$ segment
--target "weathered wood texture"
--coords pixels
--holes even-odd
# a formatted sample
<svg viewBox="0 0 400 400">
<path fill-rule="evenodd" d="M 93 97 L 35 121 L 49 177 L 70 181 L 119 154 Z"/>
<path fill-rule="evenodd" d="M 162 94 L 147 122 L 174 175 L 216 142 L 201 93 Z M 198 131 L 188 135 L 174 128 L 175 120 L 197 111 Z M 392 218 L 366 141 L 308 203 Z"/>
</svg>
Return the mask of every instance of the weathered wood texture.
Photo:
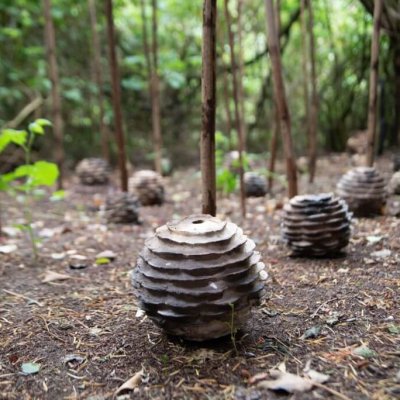
<svg viewBox="0 0 400 400">
<path fill-rule="evenodd" d="M 128 188 L 128 176 L 126 164 L 126 160 L 125 141 L 123 129 L 121 105 L 121 93 L 120 80 L 116 50 L 116 42 L 113 15 L 112 0 L 105 0 L 105 10 L 107 22 L 108 41 L 109 51 L 109 58 L 112 89 L 112 99 L 114 115 L 114 125 L 115 135 L 118 147 L 118 165 L 120 173 L 120 182 L 122 191 L 127 192 Z"/>
<path fill-rule="evenodd" d="M 202 128 L 200 149 L 202 182 L 202 213 L 216 216 L 216 180 L 215 157 L 215 124 L 216 102 L 216 15 L 217 13 L 216 0 L 204 0 L 203 11 L 203 34 L 202 57 Z"/>
<path fill-rule="evenodd" d="M 368 120 L 367 139 L 368 140 L 367 147 L 367 165 L 372 167 L 374 163 L 375 153 L 376 132 L 377 114 L 377 88 L 378 80 L 379 58 L 379 37 L 382 12 L 382 0 L 375 0 L 374 5 L 373 28 L 371 47 L 370 79 L 369 84 Z"/>
<path fill-rule="evenodd" d="M 293 197 L 297 195 L 298 190 L 297 185 L 297 172 L 291 133 L 291 125 L 289 112 L 287 104 L 283 80 L 282 73 L 282 68 L 278 35 L 276 29 L 274 6 L 272 0 L 265 0 L 267 28 L 268 32 L 268 42 L 269 50 L 272 66 L 272 71 L 275 95 L 277 100 L 277 105 L 280 118 L 280 125 L 282 137 L 285 156 L 287 176 L 288 186 L 288 193 L 289 197 Z"/>
</svg>

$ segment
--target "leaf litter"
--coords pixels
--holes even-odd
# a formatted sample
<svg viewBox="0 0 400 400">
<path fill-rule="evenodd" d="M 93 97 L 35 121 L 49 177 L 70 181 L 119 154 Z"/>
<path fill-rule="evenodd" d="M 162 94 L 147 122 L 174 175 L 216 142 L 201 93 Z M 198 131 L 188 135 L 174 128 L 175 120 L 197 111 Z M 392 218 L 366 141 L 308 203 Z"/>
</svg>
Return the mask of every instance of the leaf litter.
<svg viewBox="0 0 400 400">
<path fill-rule="evenodd" d="M 258 239 L 258 249 L 272 272 L 261 307 L 255 309 L 243 332 L 235 336 L 237 352 L 233 352 L 231 338 L 199 345 L 168 337 L 140 312 L 133 296 L 128 275 L 145 240 L 157 227 L 171 219 L 173 215 L 186 215 L 192 212 L 196 201 L 198 183 L 182 173 L 176 175 L 167 187 L 167 194 L 191 191 L 190 201 L 169 202 L 162 207 L 142 207 L 141 214 L 144 224 L 140 226 L 106 226 L 99 215 L 87 207 L 98 188 L 80 194 L 71 187 L 69 201 L 63 214 L 57 204 L 39 203 L 35 212 L 43 223 L 43 228 L 53 229 L 54 237 L 44 241 L 41 249 L 43 255 L 38 266 L 31 266 L 28 249 L 22 234 L 12 239 L 19 250 L 2 256 L 5 262 L 0 265 L 0 279 L 5 290 L 0 295 L 0 351 L 2 355 L 0 375 L 9 374 L 0 389 L 11 399 L 35 397 L 40 399 L 101 397 L 108 400 L 126 380 L 144 367 L 151 379 L 144 385 L 142 376 L 137 386 L 126 392 L 135 398 L 224 398 L 241 400 L 240 394 L 268 390 L 267 396 L 273 400 L 281 397 L 270 389 L 260 389 L 249 380 L 259 373 L 265 374 L 263 380 L 275 381 L 288 373 L 313 383 L 312 392 L 296 392 L 296 400 L 308 400 L 313 396 L 321 398 L 330 393 L 337 398 L 390 398 L 397 389 L 396 375 L 400 368 L 398 360 L 399 336 L 391 325 L 398 326 L 399 299 L 397 295 L 399 282 L 398 258 L 400 225 L 394 217 L 384 217 L 354 220 L 354 234 L 345 259 L 300 259 L 287 257 L 287 251 L 279 240 L 281 207 L 276 207 L 266 214 L 268 198 L 249 199 L 249 218 L 240 225 L 250 236 Z M 233 197 L 220 200 L 219 213 L 224 217 L 240 222 L 240 207 Z M 40 371 L 28 378 L 21 375 L 20 365 L 15 360 L 40 360 Z M 107 249 L 118 255 L 106 268 L 95 267 L 96 256 Z M 71 361 L 71 368 L 66 364 L 61 374 L 55 373 L 66 355 L 77 355 L 85 358 L 85 362 Z M 366 343 L 378 355 L 368 358 L 354 354 L 354 350 Z M 363 259 L 372 258 L 371 250 L 389 249 L 392 253 L 384 258 L 374 257 L 372 264 L 364 264 Z M 70 255 L 84 255 L 88 268 L 73 270 L 69 268 L 69 262 L 83 262 Z M 47 271 L 55 272 L 67 278 L 40 285 Z M 310 320 L 312 326 L 322 326 L 320 334 L 305 340 L 300 338 L 310 327 Z M 20 215 L 19 210 L 10 204 L 6 224 L 11 225 Z M 291 370 L 275 372 L 276 380 L 267 372 L 285 361 Z M 385 238 L 367 247 L 365 237 L 373 235 Z M 331 176 L 323 176 L 319 190 L 329 189 Z M 275 204 L 283 203 L 284 189 L 277 187 Z M 29 299 L 39 299 L 42 306 L 29 305 Z M 306 372 L 303 367 L 310 358 L 314 365 Z M 64 254 L 53 259 L 50 254 Z"/>
</svg>

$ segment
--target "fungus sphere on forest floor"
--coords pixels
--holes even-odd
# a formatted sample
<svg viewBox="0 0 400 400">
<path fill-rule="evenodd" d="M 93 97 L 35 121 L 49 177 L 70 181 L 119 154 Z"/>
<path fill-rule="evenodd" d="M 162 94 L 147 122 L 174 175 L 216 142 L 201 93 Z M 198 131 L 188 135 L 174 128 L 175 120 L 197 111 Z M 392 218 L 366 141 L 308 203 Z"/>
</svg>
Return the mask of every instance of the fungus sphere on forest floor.
<svg viewBox="0 0 400 400">
<path fill-rule="evenodd" d="M 190 340 L 201 341 L 221 337 L 229 334 L 241 327 L 249 317 L 251 307 L 259 302 L 267 275 L 259 253 L 255 251 L 255 243 L 245 236 L 241 228 L 231 222 L 222 221 L 214 217 L 202 214 L 189 216 L 177 222 L 171 222 L 158 228 L 154 236 L 146 240 L 145 245 L 138 258 L 136 267 L 131 275 L 135 293 L 141 307 L 153 321 L 168 333 Z"/>
</svg>

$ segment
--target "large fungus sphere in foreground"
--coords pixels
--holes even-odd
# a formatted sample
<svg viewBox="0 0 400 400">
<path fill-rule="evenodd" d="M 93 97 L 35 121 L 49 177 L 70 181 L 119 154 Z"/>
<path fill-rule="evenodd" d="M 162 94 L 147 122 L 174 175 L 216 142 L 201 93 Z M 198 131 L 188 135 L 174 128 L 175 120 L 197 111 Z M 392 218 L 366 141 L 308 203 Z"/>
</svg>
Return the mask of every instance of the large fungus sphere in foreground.
<svg viewBox="0 0 400 400">
<path fill-rule="evenodd" d="M 282 232 L 283 240 L 293 252 L 294 255 L 319 256 L 333 255 L 341 251 L 349 242 L 351 230 L 350 226 L 351 220 L 351 216 L 348 211 L 348 207 L 344 200 L 335 197 L 331 194 L 320 194 L 316 195 L 311 195 L 295 196 L 285 206 L 282 227 Z"/>
<path fill-rule="evenodd" d="M 76 168 L 76 173 L 80 181 L 84 185 L 100 185 L 107 184 L 109 179 L 110 171 L 109 165 L 105 159 L 99 158 L 85 158 L 79 162 Z"/>
<path fill-rule="evenodd" d="M 385 181 L 381 174 L 373 167 L 358 167 L 351 170 L 341 177 L 337 185 L 337 194 L 346 201 L 354 215 L 359 217 L 382 214 L 387 198 L 387 190 Z"/>
<path fill-rule="evenodd" d="M 176 222 L 172 222 L 158 228 L 154 236 L 146 240 L 144 248 L 138 258 L 136 267 L 132 274 L 134 290 L 141 307 L 153 321 L 168 333 L 190 340 L 201 341 L 225 336 L 240 328 L 249 317 L 251 306 L 258 304 L 264 285 L 263 281 L 267 275 L 253 241 L 247 238 L 239 227 L 233 223 L 223 221 L 208 215 L 193 215 Z"/>
</svg>

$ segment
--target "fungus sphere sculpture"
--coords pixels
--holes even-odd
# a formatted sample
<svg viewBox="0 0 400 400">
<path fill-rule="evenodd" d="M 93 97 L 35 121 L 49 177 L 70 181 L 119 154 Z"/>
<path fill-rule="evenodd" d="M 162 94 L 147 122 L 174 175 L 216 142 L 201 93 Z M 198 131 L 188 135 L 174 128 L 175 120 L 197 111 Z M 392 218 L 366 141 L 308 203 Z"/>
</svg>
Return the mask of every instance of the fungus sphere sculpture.
<svg viewBox="0 0 400 400">
<path fill-rule="evenodd" d="M 264 197 L 267 192 L 267 184 L 265 178 L 253 172 L 248 172 L 244 174 L 245 193 L 247 197 Z"/>
<path fill-rule="evenodd" d="M 284 207 L 284 212 L 282 228 L 283 240 L 293 252 L 295 255 L 318 256 L 332 255 L 341 251 L 349 243 L 351 228 L 350 230 L 351 215 L 348 211 L 348 207 L 344 200 L 334 197 L 333 194 L 320 194 L 314 195 L 295 196 Z"/>
<path fill-rule="evenodd" d="M 138 258 L 136 267 L 132 274 L 134 290 L 141 307 L 153 321 L 168 333 L 182 337 L 188 340 L 201 341 L 224 336 L 241 327 L 250 315 L 251 306 L 258 304 L 267 275 L 259 253 L 255 251 L 255 243 L 246 237 L 241 229 L 233 223 L 223 221 L 208 215 L 193 215 L 176 222 L 172 222 L 158 228 L 154 236 L 146 240 L 144 248 Z"/>
<path fill-rule="evenodd" d="M 143 206 L 158 205 L 163 204 L 164 200 L 164 191 L 163 180 L 160 174 L 154 171 L 150 170 L 142 170 L 135 173 L 129 180 L 129 191 L 135 194 L 138 198 L 140 202 Z"/>
<path fill-rule="evenodd" d="M 396 154 L 395 156 L 394 154 L 393 161 L 393 172 L 397 172 L 400 171 L 400 154 Z"/>
<path fill-rule="evenodd" d="M 387 191 L 384 179 L 374 167 L 359 167 L 351 170 L 341 177 L 337 185 L 337 194 L 347 202 L 349 209 L 353 212 L 355 216 L 366 216 L 378 214 L 382 214 L 387 198 Z"/>
<path fill-rule="evenodd" d="M 106 201 L 105 208 L 105 213 L 106 219 L 108 223 L 123 223 L 140 224 L 139 215 L 139 211 L 138 211 L 140 203 L 134 195 L 124 192 L 109 195 Z"/>
<path fill-rule="evenodd" d="M 398 171 L 393 174 L 389 184 L 390 191 L 391 193 L 396 195 L 400 195 L 400 171 Z"/>
<path fill-rule="evenodd" d="M 110 169 L 108 163 L 104 159 L 98 158 L 86 158 L 79 162 L 76 168 L 76 172 L 81 183 L 85 185 L 98 185 L 107 184 L 109 179 Z"/>
</svg>

